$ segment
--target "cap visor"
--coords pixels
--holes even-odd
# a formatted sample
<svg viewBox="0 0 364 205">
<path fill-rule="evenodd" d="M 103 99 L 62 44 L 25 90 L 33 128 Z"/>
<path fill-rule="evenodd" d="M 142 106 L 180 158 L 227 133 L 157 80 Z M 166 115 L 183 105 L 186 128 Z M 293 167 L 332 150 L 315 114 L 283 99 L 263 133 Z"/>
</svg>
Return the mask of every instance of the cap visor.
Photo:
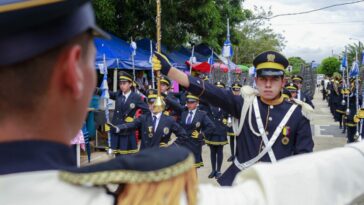
<svg viewBox="0 0 364 205">
<path fill-rule="evenodd" d="M 258 70 L 257 72 L 257 76 L 284 76 L 284 71 L 272 69 L 264 69 L 262 70 Z"/>
<path fill-rule="evenodd" d="M 96 25 L 95 25 L 91 27 L 92 31 L 92 35 L 96 37 L 104 38 L 105 39 L 109 39 L 110 41 L 111 37 L 107 32 L 103 30 L 99 27 Z"/>
</svg>

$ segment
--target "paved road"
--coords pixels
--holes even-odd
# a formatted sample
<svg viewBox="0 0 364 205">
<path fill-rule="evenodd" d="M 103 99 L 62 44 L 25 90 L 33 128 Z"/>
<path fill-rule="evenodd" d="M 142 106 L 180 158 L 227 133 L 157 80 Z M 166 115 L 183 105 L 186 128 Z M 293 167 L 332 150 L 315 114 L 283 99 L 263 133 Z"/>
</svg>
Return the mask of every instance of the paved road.
<svg viewBox="0 0 364 205">
<path fill-rule="evenodd" d="M 322 100 L 321 94 L 317 89 L 313 102 L 316 108 L 311 121 L 311 127 L 314 138 L 315 144 L 314 151 L 324 150 L 343 146 L 346 142 L 345 135 L 341 133 L 337 122 L 334 122 L 326 102 Z M 208 179 L 207 175 L 208 176 L 211 171 L 210 158 L 210 152 L 208 146 L 203 146 L 203 158 L 205 166 L 199 169 L 198 170 L 198 174 L 200 183 L 208 183 L 217 184 L 215 179 Z M 107 160 L 109 157 L 103 152 L 97 152 L 92 154 L 92 163 L 95 163 Z M 226 161 L 230 154 L 230 149 L 227 144 L 224 148 L 224 158 L 223 162 L 222 171 L 224 171 L 231 163 Z M 82 166 L 87 164 L 85 156 L 82 156 Z"/>
</svg>

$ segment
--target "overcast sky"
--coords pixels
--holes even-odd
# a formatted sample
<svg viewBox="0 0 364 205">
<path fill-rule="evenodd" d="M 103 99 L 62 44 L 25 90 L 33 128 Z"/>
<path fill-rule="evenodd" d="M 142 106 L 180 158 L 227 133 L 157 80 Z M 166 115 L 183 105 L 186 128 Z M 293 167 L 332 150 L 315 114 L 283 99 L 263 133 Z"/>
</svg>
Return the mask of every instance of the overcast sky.
<svg viewBox="0 0 364 205">
<path fill-rule="evenodd" d="M 339 54 L 344 50 L 344 46 L 350 43 L 358 42 L 348 39 L 353 38 L 364 41 L 364 2 L 354 4 L 336 7 L 312 13 L 293 16 L 284 16 L 271 19 L 272 28 L 277 32 L 282 33 L 286 41 L 286 46 L 283 52 L 287 57 L 298 56 L 309 62 L 313 60 L 319 62 L 326 57 L 331 56 L 332 50 L 334 54 Z M 254 5 L 268 9 L 270 5 L 273 15 L 300 12 L 315 9 L 339 3 L 351 2 L 356 0 L 245 0 L 243 4 L 244 8 L 252 9 Z"/>
</svg>

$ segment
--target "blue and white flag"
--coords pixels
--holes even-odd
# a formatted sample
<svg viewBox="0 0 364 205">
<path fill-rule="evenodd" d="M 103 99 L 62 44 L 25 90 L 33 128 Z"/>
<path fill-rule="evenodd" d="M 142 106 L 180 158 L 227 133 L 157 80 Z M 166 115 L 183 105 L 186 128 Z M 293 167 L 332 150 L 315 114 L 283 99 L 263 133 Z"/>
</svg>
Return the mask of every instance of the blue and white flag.
<svg viewBox="0 0 364 205">
<path fill-rule="evenodd" d="M 354 77 L 358 75 L 359 73 L 359 68 L 358 61 L 354 61 L 352 67 L 351 71 L 350 72 L 350 77 Z"/>
<path fill-rule="evenodd" d="M 130 51 L 132 56 L 135 56 L 136 54 L 137 44 L 133 41 L 131 41 L 130 46 Z"/>
<path fill-rule="evenodd" d="M 227 19 L 227 36 L 225 41 L 224 44 L 222 51 L 222 56 L 226 58 L 231 58 L 229 57 L 233 56 L 233 50 L 232 45 L 230 41 L 230 34 L 229 19 Z"/>
<path fill-rule="evenodd" d="M 109 99 L 110 98 L 109 93 L 109 91 L 107 79 L 107 75 L 104 75 L 102 83 L 100 87 L 100 88 L 102 91 L 101 97 L 105 99 Z"/>
<path fill-rule="evenodd" d="M 255 77 L 256 72 L 256 68 L 254 67 L 250 67 L 248 72 L 249 74 L 249 76 L 254 77 Z"/>
<path fill-rule="evenodd" d="M 346 52 L 342 59 L 341 66 L 342 68 L 346 68 L 347 67 L 346 56 Z"/>
<path fill-rule="evenodd" d="M 211 65 L 215 64 L 214 63 L 214 59 L 213 52 L 212 50 L 211 56 L 208 58 L 208 63 Z"/>
<path fill-rule="evenodd" d="M 231 44 L 230 39 L 226 39 L 224 43 L 223 50 L 223 57 L 230 58 L 232 55 L 233 57 L 233 49 Z"/>
</svg>

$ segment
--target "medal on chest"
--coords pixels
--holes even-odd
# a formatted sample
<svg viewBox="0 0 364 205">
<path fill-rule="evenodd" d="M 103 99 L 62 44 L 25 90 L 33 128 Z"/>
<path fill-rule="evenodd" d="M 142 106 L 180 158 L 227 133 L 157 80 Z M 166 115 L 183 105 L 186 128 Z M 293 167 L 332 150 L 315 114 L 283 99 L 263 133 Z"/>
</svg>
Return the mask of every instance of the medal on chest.
<svg viewBox="0 0 364 205">
<path fill-rule="evenodd" d="M 153 137 L 153 126 L 148 126 L 148 137 L 151 137 L 149 138 Z"/>
<path fill-rule="evenodd" d="M 284 145 L 288 145 L 288 144 L 290 140 L 289 138 L 290 134 L 290 127 L 286 126 L 285 125 L 282 131 L 282 136 L 283 134 L 282 140 L 282 144 Z"/>
</svg>

